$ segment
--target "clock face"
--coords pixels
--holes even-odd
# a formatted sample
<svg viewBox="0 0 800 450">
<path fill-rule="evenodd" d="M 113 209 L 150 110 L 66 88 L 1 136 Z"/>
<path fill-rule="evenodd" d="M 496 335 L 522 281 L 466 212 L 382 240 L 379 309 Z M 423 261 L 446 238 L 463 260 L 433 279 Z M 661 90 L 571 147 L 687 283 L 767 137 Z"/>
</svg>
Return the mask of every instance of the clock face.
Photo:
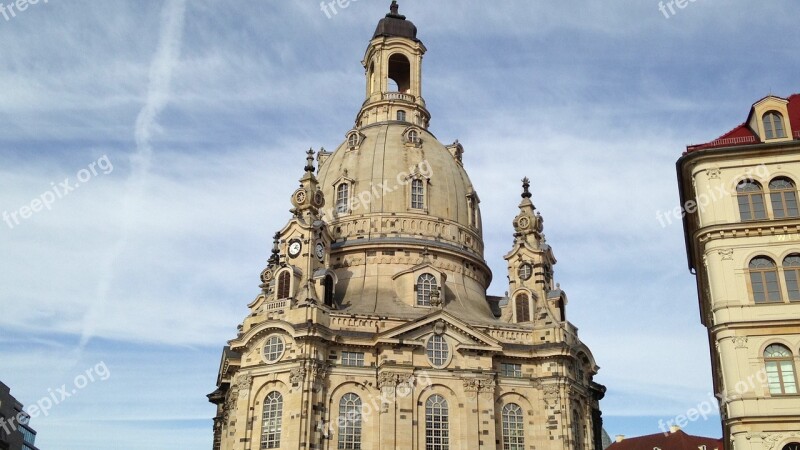
<svg viewBox="0 0 800 450">
<path fill-rule="evenodd" d="M 520 218 L 518 222 L 520 228 L 525 229 L 529 227 L 530 225 L 530 220 L 528 217 L 524 217 L 524 216 Z"/>
<path fill-rule="evenodd" d="M 296 203 L 301 204 L 305 203 L 306 199 L 306 192 L 302 190 L 299 190 L 295 195 Z"/>
<path fill-rule="evenodd" d="M 320 261 L 324 259 L 325 253 L 325 249 L 324 245 L 320 242 L 316 244 L 315 249 L 315 253 L 317 257 Z"/>
<path fill-rule="evenodd" d="M 290 256 L 292 257 L 296 257 L 300 254 L 302 247 L 302 243 L 298 240 L 292 240 L 289 244 L 288 251 Z"/>
</svg>

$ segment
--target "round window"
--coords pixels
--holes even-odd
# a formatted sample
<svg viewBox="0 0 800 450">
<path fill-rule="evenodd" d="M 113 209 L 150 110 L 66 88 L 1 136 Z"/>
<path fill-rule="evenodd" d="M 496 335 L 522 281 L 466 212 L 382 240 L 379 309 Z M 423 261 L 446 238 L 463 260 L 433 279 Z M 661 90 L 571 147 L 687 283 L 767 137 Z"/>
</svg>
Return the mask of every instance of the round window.
<svg viewBox="0 0 800 450">
<path fill-rule="evenodd" d="M 265 360 L 269 363 L 273 363 L 278 361 L 282 356 L 285 348 L 283 340 L 280 336 L 275 335 L 269 337 L 266 341 L 264 345 L 263 355 Z"/>
</svg>

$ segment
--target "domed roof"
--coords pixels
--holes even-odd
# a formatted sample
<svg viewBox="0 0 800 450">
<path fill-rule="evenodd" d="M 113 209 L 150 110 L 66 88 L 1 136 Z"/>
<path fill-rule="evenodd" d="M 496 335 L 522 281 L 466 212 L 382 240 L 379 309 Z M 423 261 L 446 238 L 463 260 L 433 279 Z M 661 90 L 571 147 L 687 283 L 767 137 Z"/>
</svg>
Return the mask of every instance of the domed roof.
<svg viewBox="0 0 800 450">
<path fill-rule="evenodd" d="M 392 1 L 391 12 L 386 15 L 379 23 L 373 36 L 373 39 L 380 36 L 391 37 L 401 37 L 411 39 L 417 42 L 417 27 L 410 21 L 406 20 L 406 16 L 398 14 L 399 7 L 396 1 Z"/>
<path fill-rule="evenodd" d="M 387 230 L 402 230 L 401 235 L 410 238 L 431 241 L 430 246 L 449 246 L 483 260 L 483 246 L 477 198 L 470 180 L 460 161 L 460 144 L 450 149 L 442 144 L 428 131 L 405 122 L 388 121 L 367 126 L 350 132 L 347 139 L 336 151 L 321 162 L 318 175 L 319 183 L 328 202 L 326 219 L 339 239 L 362 239 L 372 231 L 380 230 L 381 224 L 377 223 L 367 229 L 361 226 L 334 231 L 339 225 L 365 217 L 390 220 L 397 223 L 385 226 Z M 348 184 L 351 202 L 355 203 L 346 212 L 336 211 L 337 187 L 343 182 Z M 422 205 L 411 205 L 411 189 L 413 179 L 420 179 L 424 197 Z M 418 142 L 409 142 L 409 132 L 417 132 Z"/>
</svg>

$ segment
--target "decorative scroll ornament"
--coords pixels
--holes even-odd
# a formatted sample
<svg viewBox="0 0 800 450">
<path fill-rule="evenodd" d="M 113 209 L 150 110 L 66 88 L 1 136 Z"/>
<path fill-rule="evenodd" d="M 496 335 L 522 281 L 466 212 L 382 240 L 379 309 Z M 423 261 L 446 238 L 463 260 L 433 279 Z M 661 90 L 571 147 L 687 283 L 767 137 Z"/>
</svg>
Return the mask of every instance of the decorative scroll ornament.
<svg viewBox="0 0 800 450">
<path fill-rule="evenodd" d="M 738 336 L 732 338 L 734 344 L 736 349 L 743 348 L 745 349 L 748 348 L 747 342 L 748 344 L 748 337 L 744 336 Z"/>
<path fill-rule="evenodd" d="M 721 249 L 717 251 L 723 261 L 728 260 L 733 260 L 733 249 Z"/>
</svg>

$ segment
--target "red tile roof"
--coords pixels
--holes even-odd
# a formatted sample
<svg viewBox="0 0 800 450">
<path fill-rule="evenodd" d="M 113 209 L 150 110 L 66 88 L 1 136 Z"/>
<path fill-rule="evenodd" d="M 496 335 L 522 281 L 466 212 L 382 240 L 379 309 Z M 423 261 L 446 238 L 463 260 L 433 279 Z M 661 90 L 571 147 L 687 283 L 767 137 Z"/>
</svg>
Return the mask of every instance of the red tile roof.
<svg viewBox="0 0 800 450">
<path fill-rule="evenodd" d="M 702 446 L 706 446 L 706 450 L 723 450 L 722 440 L 688 435 L 681 430 L 665 434 L 661 433 L 639 437 L 627 438 L 620 442 L 615 442 L 606 450 L 652 450 L 656 448 L 663 450 L 698 450 Z"/>
<path fill-rule="evenodd" d="M 712 148 L 754 144 L 762 142 L 758 135 L 745 122 L 736 127 L 713 141 L 701 144 L 687 146 L 686 153 Z M 791 135 L 796 139 L 800 139 L 800 94 L 793 94 L 787 99 L 788 103 L 787 107 L 789 115 L 789 121 L 792 126 Z"/>
</svg>

